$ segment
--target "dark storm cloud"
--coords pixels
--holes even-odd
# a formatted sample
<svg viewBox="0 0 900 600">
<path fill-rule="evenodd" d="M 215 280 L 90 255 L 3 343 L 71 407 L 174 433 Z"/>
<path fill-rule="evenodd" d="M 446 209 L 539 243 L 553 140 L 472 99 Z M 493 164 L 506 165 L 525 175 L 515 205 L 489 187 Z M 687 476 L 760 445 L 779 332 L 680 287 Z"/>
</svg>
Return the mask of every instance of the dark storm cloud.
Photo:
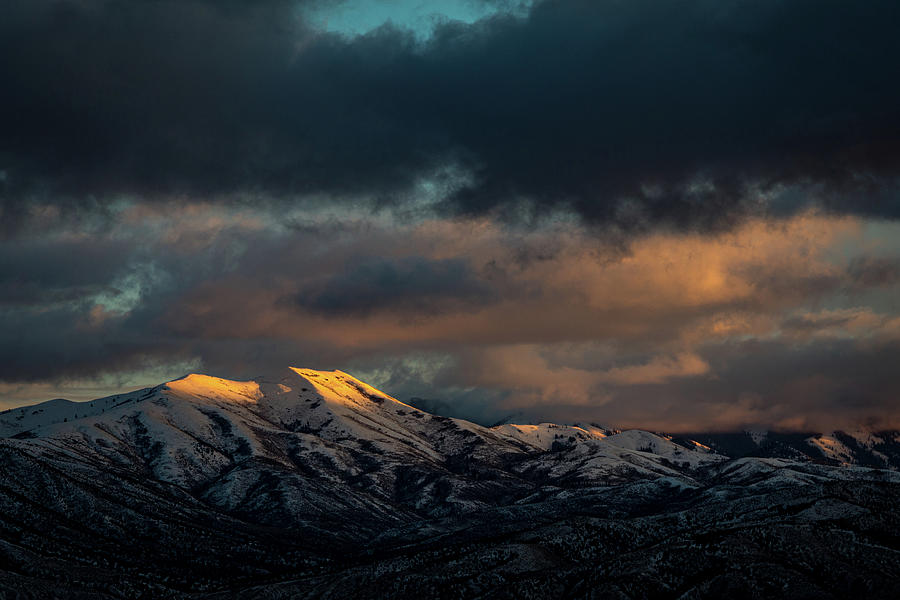
<svg viewBox="0 0 900 600">
<path fill-rule="evenodd" d="M 203 264 L 179 265 L 178 257 L 156 248 L 155 260 L 171 269 L 165 281 L 153 281 L 155 275 L 141 245 L 134 240 L 98 236 L 76 239 L 56 238 L 5 242 L 0 265 L 0 346 L 0 381 L 37 382 L 120 373 L 170 363 L 190 354 L 183 339 L 178 339 L 156 325 L 165 306 L 180 294 L 185 283 L 176 279 L 180 276 L 202 272 Z M 200 262 L 210 261 L 210 257 L 198 257 Z"/>
<path fill-rule="evenodd" d="M 91 238 L 87 239 L 51 242 L 46 240 L 21 240 L 0 242 L 0 306 L 7 304 L 34 304 L 77 299 L 104 289 L 110 289 L 115 278 L 128 270 L 135 252 L 132 246 L 124 242 Z"/>
<path fill-rule="evenodd" d="M 468 306 L 482 307 L 497 299 L 494 291 L 478 278 L 464 261 L 454 259 L 440 260 L 429 260 L 419 257 L 392 260 L 380 259 L 365 259 L 360 263 L 330 277 L 321 284 L 311 286 L 295 297 L 297 304 L 305 310 L 332 316 L 366 316 L 375 312 L 396 311 L 415 317 L 443 312 Z"/>
<path fill-rule="evenodd" d="M 90 376 L 102 373 L 114 373 L 145 366 L 157 361 L 163 362 L 176 349 L 158 340 L 149 324 L 137 317 L 119 321 L 113 320 L 105 324 L 91 324 L 88 310 L 79 303 L 52 307 L 43 306 L 34 310 L 0 308 L 0 381 L 32 382 L 53 380 L 65 377 Z"/>
<path fill-rule="evenodd" d="M 477 213 L 527 200 L 539 213 L 550 207 L 569 207 L 591 220 L 633 228 L 661 222 L 683 227 L 717 228 L 758 209 L 759 194 L 780 191 L 779 184 L 808 186 L 823 205 L 839 212 L 895 217 L 900 211 L 896 181 L 900 170 L 900 80 L 894 72 L 900 53 L 900 7 L 891 0 L 860 2 L 793 0 L 668 2 L 572 0 L 539 2 L 526 19 L 501 15 L 472 25 L 446 23 L 422 44 L 411 33 L 385 27 L 363 37 L 344 38 L 307 29 L 291 2 L 185 2 L 13 0 L 0 8 L 0 77 L 5 91 L 0 97 L 0 191 L 7 228 L 31 201 L 74 202 L 122 194 L 260 194 L 283 197 L 314 192 L 407 199 L 412 185 L 452 164 L 470 175 L 442 206 L 446 210 Z M 785 196 L 772 201 L 771 210 L 795 210 L 811 199 Z"/>
</svg>

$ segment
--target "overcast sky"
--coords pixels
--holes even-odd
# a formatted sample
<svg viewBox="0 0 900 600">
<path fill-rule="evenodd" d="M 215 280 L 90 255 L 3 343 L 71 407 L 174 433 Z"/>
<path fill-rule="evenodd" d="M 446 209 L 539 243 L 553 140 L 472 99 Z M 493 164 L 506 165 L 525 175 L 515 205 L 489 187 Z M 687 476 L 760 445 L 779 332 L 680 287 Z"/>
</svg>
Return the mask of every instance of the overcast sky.
<svg viewBox="0 0 900 600">
<path fill-rule="evenodd" d="M 900 8 L 895 0 L 537 0 L 335 0 L 10 0 L 0 4 L 0 346 L 0 409 L 60 397 L 86 399 L 161 382 L 195 371 L 241 379 L 293 366 L 345 370 L 402 399 L 425 398 L 435 410 L 488 423 L 513 414 L 519 420 L 587 421 L 673 431 L 767 427 L 786 429 L 900 427 Z"/>
</svg>

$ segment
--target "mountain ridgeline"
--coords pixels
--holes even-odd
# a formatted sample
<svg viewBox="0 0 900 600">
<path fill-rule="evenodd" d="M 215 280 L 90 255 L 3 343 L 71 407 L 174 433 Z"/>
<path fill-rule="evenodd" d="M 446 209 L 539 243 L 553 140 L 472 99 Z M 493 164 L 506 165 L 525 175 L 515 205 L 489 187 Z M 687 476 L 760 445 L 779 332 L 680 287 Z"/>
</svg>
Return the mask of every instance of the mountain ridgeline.
<svg viewBox="0 0 900 600">
<path fill-rule="evenodd" d="M 149 389 L 83 403 L 56 400 L 0 414 L 0 596 L 97 598 L 492 597 L 848 597 L 900 598 L 900 433 L 859 431 L 822 434 L 743 433 L 670 435 L 596 425 L 508 424 L 487 428 L 462 420 L 434 415 L 398 401 L 347 374 L 291 368 L 275 375 L 238 382 L 196 374 Z"/>
</svg>

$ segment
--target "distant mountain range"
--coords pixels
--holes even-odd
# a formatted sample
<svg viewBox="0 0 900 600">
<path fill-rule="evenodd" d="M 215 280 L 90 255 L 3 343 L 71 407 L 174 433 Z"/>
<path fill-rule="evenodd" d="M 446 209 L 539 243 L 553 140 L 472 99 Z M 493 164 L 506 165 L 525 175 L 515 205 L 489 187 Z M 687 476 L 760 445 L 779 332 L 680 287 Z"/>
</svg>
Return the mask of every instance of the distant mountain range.
<svg viewBox="0 0 900 600">
<path fill-rule="evenodd" d="M 502 424 L 490 428 L 426 412 L 398 401 L 347 374 L 294 368 L 242 383 L 196 374 L 149 389 L 83 403 L 56 400 L 0 413 L 0 596 L 97 598 L 170 597 L 274 598 L 581 597 L 900 597 L 900 432 L 845 432 L 789 434 L 770 432 L 673 435 L 587 424 Z"/>
</svg>

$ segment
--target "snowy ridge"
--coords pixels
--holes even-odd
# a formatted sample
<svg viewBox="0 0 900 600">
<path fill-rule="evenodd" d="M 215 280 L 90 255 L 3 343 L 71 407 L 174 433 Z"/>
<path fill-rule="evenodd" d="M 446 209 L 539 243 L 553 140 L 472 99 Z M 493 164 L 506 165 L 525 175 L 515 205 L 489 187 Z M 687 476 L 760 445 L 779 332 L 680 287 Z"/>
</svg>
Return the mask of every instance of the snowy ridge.
<svg viewBox="0 0 900 600">
<path fill-rule="evenodd" d="M 55 579 L 64 563 L 62 586 L 38 589 L 36 597 L 57 597 L 88 568 L 95 577 L 107 577 L 112 597 L 185 597 L 180 590 L 221 590 L 286 576 L 284 597 L 327 596 L 347 582 L 344 560 L 359 560 L 364 570 L 376 556 L 409 555 L 412 583 L 421 575 L 420 553 L 477 538 L 489 548 L 472 554 L 473 576 L 488 567 L 499 578 L 509 569 L 568 569 L 612 544 L 636 543 L 640 570 L 657 554 L 645 536 L 702 535 L 714 528 L 761 523 L 789 547 L 794 535 L 785 522 L 822 522 L 871 528 L 900 493 L 900 474 L 896 470 L 900 435 L 894 432 L 817 435 L 777 433 L 679 436 L 585 424 L 498 425 L 492 428 L 428 413 L 397 400 L 343 372 L 291 368 L 242 382 L 195 374 L 151 388 L 83 403 L 58 400 L 0 413 L 0 559 L 27 576 L 16 589 L 31 589 L 33 572 Z M 324 556 L 336 571 L 334 584 L 317 578 Z M 548 563 L 561 546 L 572 553 L 563 563 Z M 622 553 L 594 557 L 603 565 L 618 564 Z M 359 584 L 347 597 L 365 596 L 366 586 Z M 150 583 L 120 589 L 120 580 Z M 503 540 L 509 535 L 525 536 L 510 547 Z M 405 597 L 424 597 L 414 583 Z M 758 555 L 758 543 L 747 544 L 748 556 Z M 459 560 L 468 560 L 470 546 L 464 545 Z M 697 561 L 678 559 L 678 570 Z M 0 568 L 0 597 L 7 582 Z M 860 535 L 844 542 L 868 544 Z M 177 589 L 161 593 L 171 580 Z M 743 548 L 740 536 L 731 548 Z"/>
<path fill-rule="evenodd" d="M 232 460 L 234 448 L 241 448 L 254 455 L 285 463 L 284 450 L 274 450 L 270 437 L 290 432 L 318 453 L 331 456 L 337 451 L 330 446 L 372 447 L 382 452 L 410 455 L 439 463 L 468 445 L 474 439 L 504 453 L 534 454 L 583 446 L 577 452 L 608 455 L 611 460 L 623 460 L 620 450 L 630 450 L 630 463 L 665 461 L 694 468 L 726 458 L 748 454 L 746 448 L 736 454 L 727 444 L 637 430 L 621 431 L 595 424 L 504 424 L 487 428 L 462 420 L 435 416 L 399 401 L 344 372 L 293 368 L 247 381 L 234 381 L 195 373 L 156 387 L 80 403 L 60 399 L 0 412 L 0 437 L 56 438 L 92 440 L 90 444 L 105 456 L 123 439 L 129 439 L 122 428 L 137 427 L 142 434 L 161 442 L 171 459 L 161 457 L 151 464 L 164 479 L 186 483 Z M 794 459 L 823 460 L 831 464 L 897 467 L 900 432 L 874 432 L 862 430 L 811 435 L 799 442 L 783 443 L 776 434 L 759 429 L 745 432 L 751 447 Z M 432 435 L 436 419 L 454 435 Z M 190 449 L 198 443 L 207 448 L 201 461 Z M 225 422 L 228 430 L 226 443 L 220 430 Z"/>
<path fill-rule="evenodd" d="M 95 401 L 80 409 L 73 403 L 51 402 L 47 410 L 41 405 L 23 410 L 33 417 L 10 429 L 16 435 L 63 452 L 77 446 L 80 453 L 89 450 L 99 459 L 149 469 L 156 478 L 190 488 L 230 471 L 220 480 L 244 489 L 252 485 L 238 466 L 249 459 L 265 459 L 292 470 L 302 454 L 305 466 L 325 467 L 319 476 L 334 481 L 366 474 L 359 455 L 376 455 L 393 466 L 400 463 L 429 464 L 434 468 L 446 468 L 447 461 L 478 461 L 494 467 L 514 456 L 521 456 L 511 474 L 536 474 L 554 481 L 616 482 L 624 478 L 687 477 L 676 468 L 693 469 L 725 458 L 694 442 L 682 446 L 650 432 L 636 431 L 618 432 L 595 425 L 501 425 L 489 429 L 466 421 L 431 415 L 401 402 L 343 372 L 290 368 L 276 374 L 239 382 L 195 373 L 153 388 Z M 572 460 L 559 465 L 547 462 L 560 451 L 570 452 Z M 392 483 L 383 473 L 368 475 L 385 486 Z"/>
<path fill-rule="evenodd" d="M 541 423 L 537 425 L 506 424 L 495 426 L 491 429 L 503 436 L 525 443 L 537 449 L 548 450 L 556 443 L 578 440 L 582 441 L 596 439 L 604 439 L 608 433 L 592 426 L 590 429 L 579 426 L 559 425 L 552 423 Z"/>
</svg>

